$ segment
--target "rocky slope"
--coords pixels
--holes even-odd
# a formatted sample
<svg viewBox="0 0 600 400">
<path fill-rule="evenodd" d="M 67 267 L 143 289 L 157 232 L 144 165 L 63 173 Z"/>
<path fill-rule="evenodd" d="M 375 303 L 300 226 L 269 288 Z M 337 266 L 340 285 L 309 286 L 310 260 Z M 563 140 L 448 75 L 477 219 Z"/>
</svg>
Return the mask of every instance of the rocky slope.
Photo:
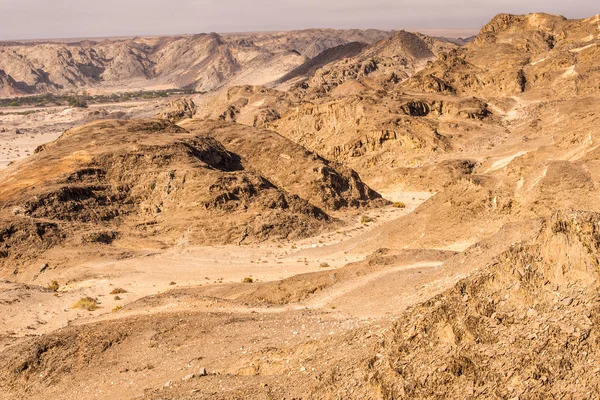
<svg viewBox="0 0 600 400">
<path fill-rule="evenodd" d="M 303 237 L 335 224 L 325 211 L 342 208 L 383 204 L 378 195 L 362 183 L 355 172 L 344 169 L 339 172 L 325 161 L 283 138 L 264 134 L 257 146 L 272 146 L 273 152 L 263 152 L 259 159 L 234 143 L 261 134 L 245 126 L 190 126 L 190 131 L 162 120 L 139 120 L 127 121 L 105 120 L 68 130 L 56 141 L 43 146 L 30 158 L 9 168 L 1 179 L 0 202 L 3 211 L 1 227 L 2 274 L 23 278 L 32 273 L 31 264 L 41 259 L 69 265 L 60 254 L 65 247 L 83 249 L 114 244 L 114 248 L 124 250 L 136 240 L 151 247 L 196 244 L 242 244 L 276 238 Z M 288 162 L 309 170 L 297 170 L 296 174 L 280 174 L 284 169 L 271 166 Z"/>
<path fill-rule="evenodd" d="M 598 325 L 599 321 L 598 274 L 600 243 L 598 214 L 585 212 L 559 212 L 546 221 L 538 236 L 531 241 L 515 245 L 498 256 L 496 261 L 459 283 L 452 289 L 411 310 L 396 324 L 393 335 L 385 341 L 382 358 L 374 360 L 372 368 L 386 398 L 462 398 L 466 395 L 473 398 L 546 398 L 551 397 L 594 398 L 600 396 L 596 382 L 598 358 Z"/>
<path fill-rule="evenodd" d="M 362 182 L 356 172 L 342 165 L 330 162 L 308 151 L 303 147 L 271 131 L 249 129 L 243 125 L 209 121 L 188 120 L 181 123 L 182 127 L 193 133 L 213 137 L 221 143 L 230 151 L 240 156 L 242 165 L 258 172 L 273 183 L 325 210 L 337 210 L 341 208 L 366 206 L 386 203 L 379 195 Z"/>
<path fill-rule="evenodd" d="M 439 93 L 456 93 L 464 95 L 506 96 L 513 95 L 521 95 L 539 98 L 543 97 L 589 95 L 598 91 L 598 73 L 596 60 L 599 52 L 600 32 L 597 24 L 598 16 L 582 20 L 568 20 L 563 17 L 544 14 L 534 14 L 519 16 L 503 14 L 497 16 L 483 28 L 475 40 L 463 48 L 450 52 L 422 71 L 413 79 L 403 85 L 407 90 L 415 90 Z"/>
<path fill-rule="evenodd" d="M 301 84 L 301 89 L 308 92 L 309 96 L 312 92 L 321 93 L 327 93 L 349 80 L 355 80 L 370 88 L 377 89 L 387 89 L 411 76 L 428 62 L 434 60 L 439 53 L 455 48 L 454 44 L 418 34 L 402 31 L 398 31 L 388 38 L 366 48 L 359 54 L 351 58 L 332 63 L 319 70 L 306 82 Z"/>
</svg>

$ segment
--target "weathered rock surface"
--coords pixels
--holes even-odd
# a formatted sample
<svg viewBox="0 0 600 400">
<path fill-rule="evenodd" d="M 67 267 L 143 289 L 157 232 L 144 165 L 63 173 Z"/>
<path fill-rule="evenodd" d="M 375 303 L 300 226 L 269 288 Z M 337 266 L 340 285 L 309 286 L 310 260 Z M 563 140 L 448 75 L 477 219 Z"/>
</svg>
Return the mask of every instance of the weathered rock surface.
<svg viewBox="0 0 600 400">
<path fill-rule="evenodd" d="M 193 100 L 184 98 L 174 100 L 169 102 L 167 106 L 159 112 L 157 116 L 158 118 L 168 120 L 175 123 L 183 119 L 189 118 L 193 117 L 197 107 Z"/>
<path fill-rule="evenodd" d="M 600 300 L 597 293 L 599 279 L 598 270 L 600 249 L 599 214 L 567 211 L 557 213 L 546 221 L 538 235 L 529 242 L 515 245 L 497 257 L 496 261 L 458 283 L 456 287 L 411 310 L 396 325 L 393 332 L 378 351 L 386 357 L 372 360 L 373 379 L 387 398 L 461 398 L 465 393 L 474 398 L 532 398 L 573 396 L 577 398 L 592 398 L 600 396 L 596 382 L 597 366 L 599 362 L 598 324 Z"/>
</svg>

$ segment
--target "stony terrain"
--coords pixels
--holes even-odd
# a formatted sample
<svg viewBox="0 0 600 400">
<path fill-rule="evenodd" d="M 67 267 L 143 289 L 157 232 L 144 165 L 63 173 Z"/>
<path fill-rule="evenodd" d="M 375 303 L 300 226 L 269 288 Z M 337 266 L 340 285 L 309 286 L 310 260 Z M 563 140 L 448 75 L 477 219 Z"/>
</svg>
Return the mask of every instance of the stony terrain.
<svg viewBox="0 0 600 400">
<path fill-rule="evenodd" d="M 231 399 L 485 399 L 600 398 L 597 377 L 600 363 L 598 301 L 600 255 L 600 100 L 599 71 L 600 15 L 577 21 L 545 14 L 516 15 L 500 14 L 485 25 L 473 41 L 453 41 L 400 31 L 375 40 L 376 31 L 319 31 L 320 44 L 308 44 L 316 33 L 231 35 L 220 39 L 220 55 L 210 60 L 224 66 L 236 47 L 269 46 L 273 53 L 295 47 L 304 59 L 275 77 L 268 62 L 255 60 L 272 79 L 262 82 L 240 72 L 212 87 L 216 92 L 173 98 L 133 107 L 126 119 L 110 117 L 71 128 L 0 173 L 0 322 L 0 398 Z"/>
</svg>

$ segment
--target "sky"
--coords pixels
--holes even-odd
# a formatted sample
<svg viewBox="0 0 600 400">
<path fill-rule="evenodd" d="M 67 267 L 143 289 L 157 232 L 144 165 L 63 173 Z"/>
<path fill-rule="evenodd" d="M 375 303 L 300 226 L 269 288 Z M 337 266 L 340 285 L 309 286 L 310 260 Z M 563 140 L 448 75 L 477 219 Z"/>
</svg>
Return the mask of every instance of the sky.
<svg viewBox="0 0 600 400">
<path fill-rule="evenodd" d="M 563 15 L 569 18 L 585 18 L 600 13 L 600 2 L 596 0 L 458 0 L 454 1 L 434 0 L 193 0 L 0 0 L 0 40 L 52 38 L 70 38 L 147 35 L 186 34 L 208 32 L 233 32 L 272 31 L 315 28 L 355 28 L 402 29 L 461 28 L 479 28 L 500 12 L 517 14 L 540 12 Z"/>
</svg>

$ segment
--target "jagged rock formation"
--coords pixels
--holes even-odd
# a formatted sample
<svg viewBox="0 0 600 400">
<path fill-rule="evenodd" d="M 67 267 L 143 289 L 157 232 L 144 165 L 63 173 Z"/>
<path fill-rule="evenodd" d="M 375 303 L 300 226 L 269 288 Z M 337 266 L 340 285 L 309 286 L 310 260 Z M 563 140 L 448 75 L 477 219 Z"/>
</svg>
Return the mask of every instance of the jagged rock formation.
<svg viewBox="0 0 600 400">
<path fill-rule="evenodd" d="M 408 95 L 394 89 L 441 52 L 456 48 L 454 44 L 420 35 L 401 31 L 382 41 L 364 48 L 356 55 L 343 61 L 333 61 L 321 67 L 330 54 L 340 54 L 354 49 L 351 45 L 331 49 L 300 68 L 282 79 L 281 89 L 295 81 L 294 87 L 287 92 L 257 87 L 234 87 L 201 105 L 198 113 L 200 117 L 218 118 L 273 130 L 323 156 L 346 164 L 376 182 L 382 171 L 421 166 L 424 159 L 455 150 L 478 140 L 482 142 L 493 136 L 498 136 L 501 129 L 486 102 L 481 99 L 458 99 L 453 97 Z"/>
<path fill-rule="evenodd" d="M 211 118 L 219 118 L 253 126 L 261 126 L 274 131 L 325 157 L 345 164 L 358 171 L 363 176 L 376 180 L 382 176 L 382 171 L 419 167 L 432 157 L 444 157 L 463 148 L 482 147 L 491 140 L 496 140 L 506 134 L 505 129 L 484 100 L 475 98 L 466 99 L 450 96 L 436 96 L 396 93 L 385 94 L 366 91 L 359 95 L 346 95 L 336 98 L 326 97 L 304 102 L 292 93 L 256 87 L 231 88 L 228 92 L 199 107 L 198 115 Z M 414 179 L 411 184 L 417 184 Z"/>
</svg>

